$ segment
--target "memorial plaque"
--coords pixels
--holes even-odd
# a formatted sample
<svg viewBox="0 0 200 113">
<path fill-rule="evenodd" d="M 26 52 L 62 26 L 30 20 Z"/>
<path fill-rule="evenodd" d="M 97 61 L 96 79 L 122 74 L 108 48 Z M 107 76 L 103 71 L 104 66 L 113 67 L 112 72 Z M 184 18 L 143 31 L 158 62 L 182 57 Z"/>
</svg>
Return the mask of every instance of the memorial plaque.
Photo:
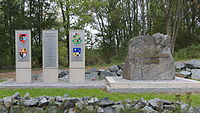
<svg viewBox="0 0 200 113">
<path fill-rule="evenodd" d="M 30 34 L 29 32 L 17 31 L 16 33 L 17 47 L 17 52 L 16 50 L 17 54 L 17 61 L 20 62 L 29 62 L 29 46 Z"/>
<path fill-rule="evenodd" d="M 58 83 L 58 31 L 56 30 L 44 30 L 42 31 L 43 39 L 43 82 L 46 83 Z"/>
<path fill-rule="evenodd" d="M 135 57 L 138 57 L 143 59 L 143 63 L 146 64 L 159 64 L 160 60 L 160 58 L 168 58 L 170 55 L 166 53 L 161 53 L 163 54 L 135 54 Z"/>
<path fill-rule="evenodd" d="M 43 53 L 44 67 L 57 67 L 58 65 L 58 49 L 57 51 L 58 47 L 57 48 L 58 44 L 58 31 L 56 30 L 44 30 L 43 33 Z"/>
</svg>

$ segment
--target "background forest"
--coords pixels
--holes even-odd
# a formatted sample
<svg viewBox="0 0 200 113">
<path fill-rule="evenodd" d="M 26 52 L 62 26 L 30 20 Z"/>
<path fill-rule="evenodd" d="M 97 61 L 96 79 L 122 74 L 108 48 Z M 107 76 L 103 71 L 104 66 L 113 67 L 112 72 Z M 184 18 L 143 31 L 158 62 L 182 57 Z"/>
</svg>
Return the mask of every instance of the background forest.
<svg viewBox="0 0 200 113">
<path fill-rule="evenodd" d="M 86 41 L 87 45 L 86 54 L 86 65 L 92 65 L 116 62 L 123 62 L 126 55 L 127 47 L 127 42 L 132 38 L 139 35 L 150 35 L 158 32 L 170 35 L 172 39 L 172 50 L 175 60 L 180 60 L 200 58 L 200 0 L 0 0 L 0 69 L 11 68 L 15 68 L 15 41 L 14 39 L 15 29 L 32 29 L 32 67 L 42 67 L 42 50 L 41 33 L 43 29 L 59 29 L 59 64 L 62 68 L 68 66 L 68 39 L 69 29 L 86 29 Z"/>
</svg>

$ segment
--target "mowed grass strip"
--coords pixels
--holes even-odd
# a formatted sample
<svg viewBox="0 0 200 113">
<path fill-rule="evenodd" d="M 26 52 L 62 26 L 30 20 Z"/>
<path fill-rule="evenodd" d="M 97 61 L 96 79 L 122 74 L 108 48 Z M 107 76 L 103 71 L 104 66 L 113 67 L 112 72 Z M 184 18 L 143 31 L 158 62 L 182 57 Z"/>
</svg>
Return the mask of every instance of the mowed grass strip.
<svg viewBox="0 0 200 113">
<path fill-rule="evenodd" d="M 88 96 L 92 97 L 94 96 L 99 98 L 99 99 L 107 97 L 111 100 L 116 101 L 120 100 L 131 99 L 131 100 L 143 98 L 147 100 L 152 99 L 157 97 L 161 99 L 165 99 L 170 101 L 175 102 L 177 101 L 176 94 L 157 93 L 109 93 L 107 92 L 103 89 L 0 89 L 0 98 L 13 95 L 14 93 L 18 92 L 22 95 L 21 96 L 25 95 L 25 93 L 29 92 L 31 97 L 36 97 L 45 95 L 50 96 L 62 96 L 65 94 L 69 94 L 71 98 L 72 97 L 81 97 Z M 192 94 L 190 95 L 191 105 L 194 106 L 200 106 L 200 94 Z M 188 99 L 187 98 L 188 94 L 179 94 L 180 96 L 180 100 L 185 103 L 187 103 Z"/>
</svg>

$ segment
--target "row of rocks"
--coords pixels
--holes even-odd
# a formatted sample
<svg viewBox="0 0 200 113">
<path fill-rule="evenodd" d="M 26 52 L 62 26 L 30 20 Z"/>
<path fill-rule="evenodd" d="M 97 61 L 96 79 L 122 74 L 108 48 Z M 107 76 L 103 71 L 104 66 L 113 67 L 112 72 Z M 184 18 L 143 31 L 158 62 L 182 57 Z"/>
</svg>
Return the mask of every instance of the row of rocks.
<svg viewBox="0 0 200 113">
<path fill-rule="evenodd" d="M 5 112 L 14 113 L 29 112 L 33 113 L 37 112 L 48 113 L 57 113 L 59 110 L 62 113 L 69 113 L 84 112 L 105 113 L 120 113 L 133 112 L 154 113 L 158 113 L 163 112 L 161 113 L 178 112 L 176 111 L 187 113 L 196 113 L 200 112 L 200 107 L 191 107 L 191 106 L 187 104 L 183 104 L 179 102 L 171 102 L 162 99 L 156 98 L 149 100 L 145 100 L 142 98 L 138 100 L 129 100 L 131 99 L 120 101 L 115 102 L 113 101 L 108 99 L 107 97 L 102 99 L 98 99 L 97 97 L 84 97 L 80 98 L 76 97 L 71 97 L 67 94 L 63 96 L 58 96 L 54 97 L 50 96 L 42 96 L 34 98 L 29 97 L 29 93 L 22 97 L 21 98 L 19 93 L 15 93 L 13 96 L 5 97 L 2 99 L 0 99 L 0 113 L 7 113 Z"/>
<path fill-rule="evenodd" d="M 200 60 L 188 60 L 190 61 L 180 62 L 175 62 L 175 63 L 177 74 L 183 75 L 185 78 L 200 79 Z"/>
<path fill-rule="evenodd" d="M 107 76 L 122 76 L 123 74 L 123 69 L 125 64 L 124 63 L 120 65 L 113 65 L 107 69 L 99 69 L 93 68 L 85 72 L 85 79 L 88 80 L 101 80 L 103 79 Z M 68 81 L 69 79 L 69 71 L 61 71 L 58 76 L 59 79 L 64 81 Z"/>
<path fill-rule="evenodd" d="M 103 79 L 107 76 L 122 76 L 123 72 L 123 67 L 119 65 L 114 65 L 112 66 L 107 69 L 101 69 L 99 70 L 95 68 L 93 68 L 87 71 L 85 77 L 87 81 L 87 79 L 90 80 L 94 80 Z"/>
</svg>

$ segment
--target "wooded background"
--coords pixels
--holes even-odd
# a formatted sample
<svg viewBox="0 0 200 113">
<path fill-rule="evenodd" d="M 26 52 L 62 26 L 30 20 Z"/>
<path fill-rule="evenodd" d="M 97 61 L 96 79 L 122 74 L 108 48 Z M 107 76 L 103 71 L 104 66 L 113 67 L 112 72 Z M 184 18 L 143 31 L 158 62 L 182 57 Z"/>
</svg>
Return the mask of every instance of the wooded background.
<svg viewBox="0 0 200 113">
<path fill-rule="evenodd" d="M 172 39 L 172 52 L 177 59 L 186 58 L 200 58 L 200 0 L 0 0 L 0 69 L 15 68 L 15 29 L 32 29 L 32 67 L 42 67 L 42 53 L 41 30 L 46 29 L 59 29 L 59 65 L 65 67 L 69 64 L 67 60 L 68 54 L 68 41 L 69 29 L 86 29 L 87 34 L 86 64 L 93 64 L 110 63 L 114 61 L 121 61 L 123 62 L 126 55 L 127 47 L 127 42 L 132 38 L 139 35 L 150 35 L 158 32 L 161 33 L 170 35 Z M 193 51 L 194 53 L 188 53 L 188 51 Z"/>
</svg>

